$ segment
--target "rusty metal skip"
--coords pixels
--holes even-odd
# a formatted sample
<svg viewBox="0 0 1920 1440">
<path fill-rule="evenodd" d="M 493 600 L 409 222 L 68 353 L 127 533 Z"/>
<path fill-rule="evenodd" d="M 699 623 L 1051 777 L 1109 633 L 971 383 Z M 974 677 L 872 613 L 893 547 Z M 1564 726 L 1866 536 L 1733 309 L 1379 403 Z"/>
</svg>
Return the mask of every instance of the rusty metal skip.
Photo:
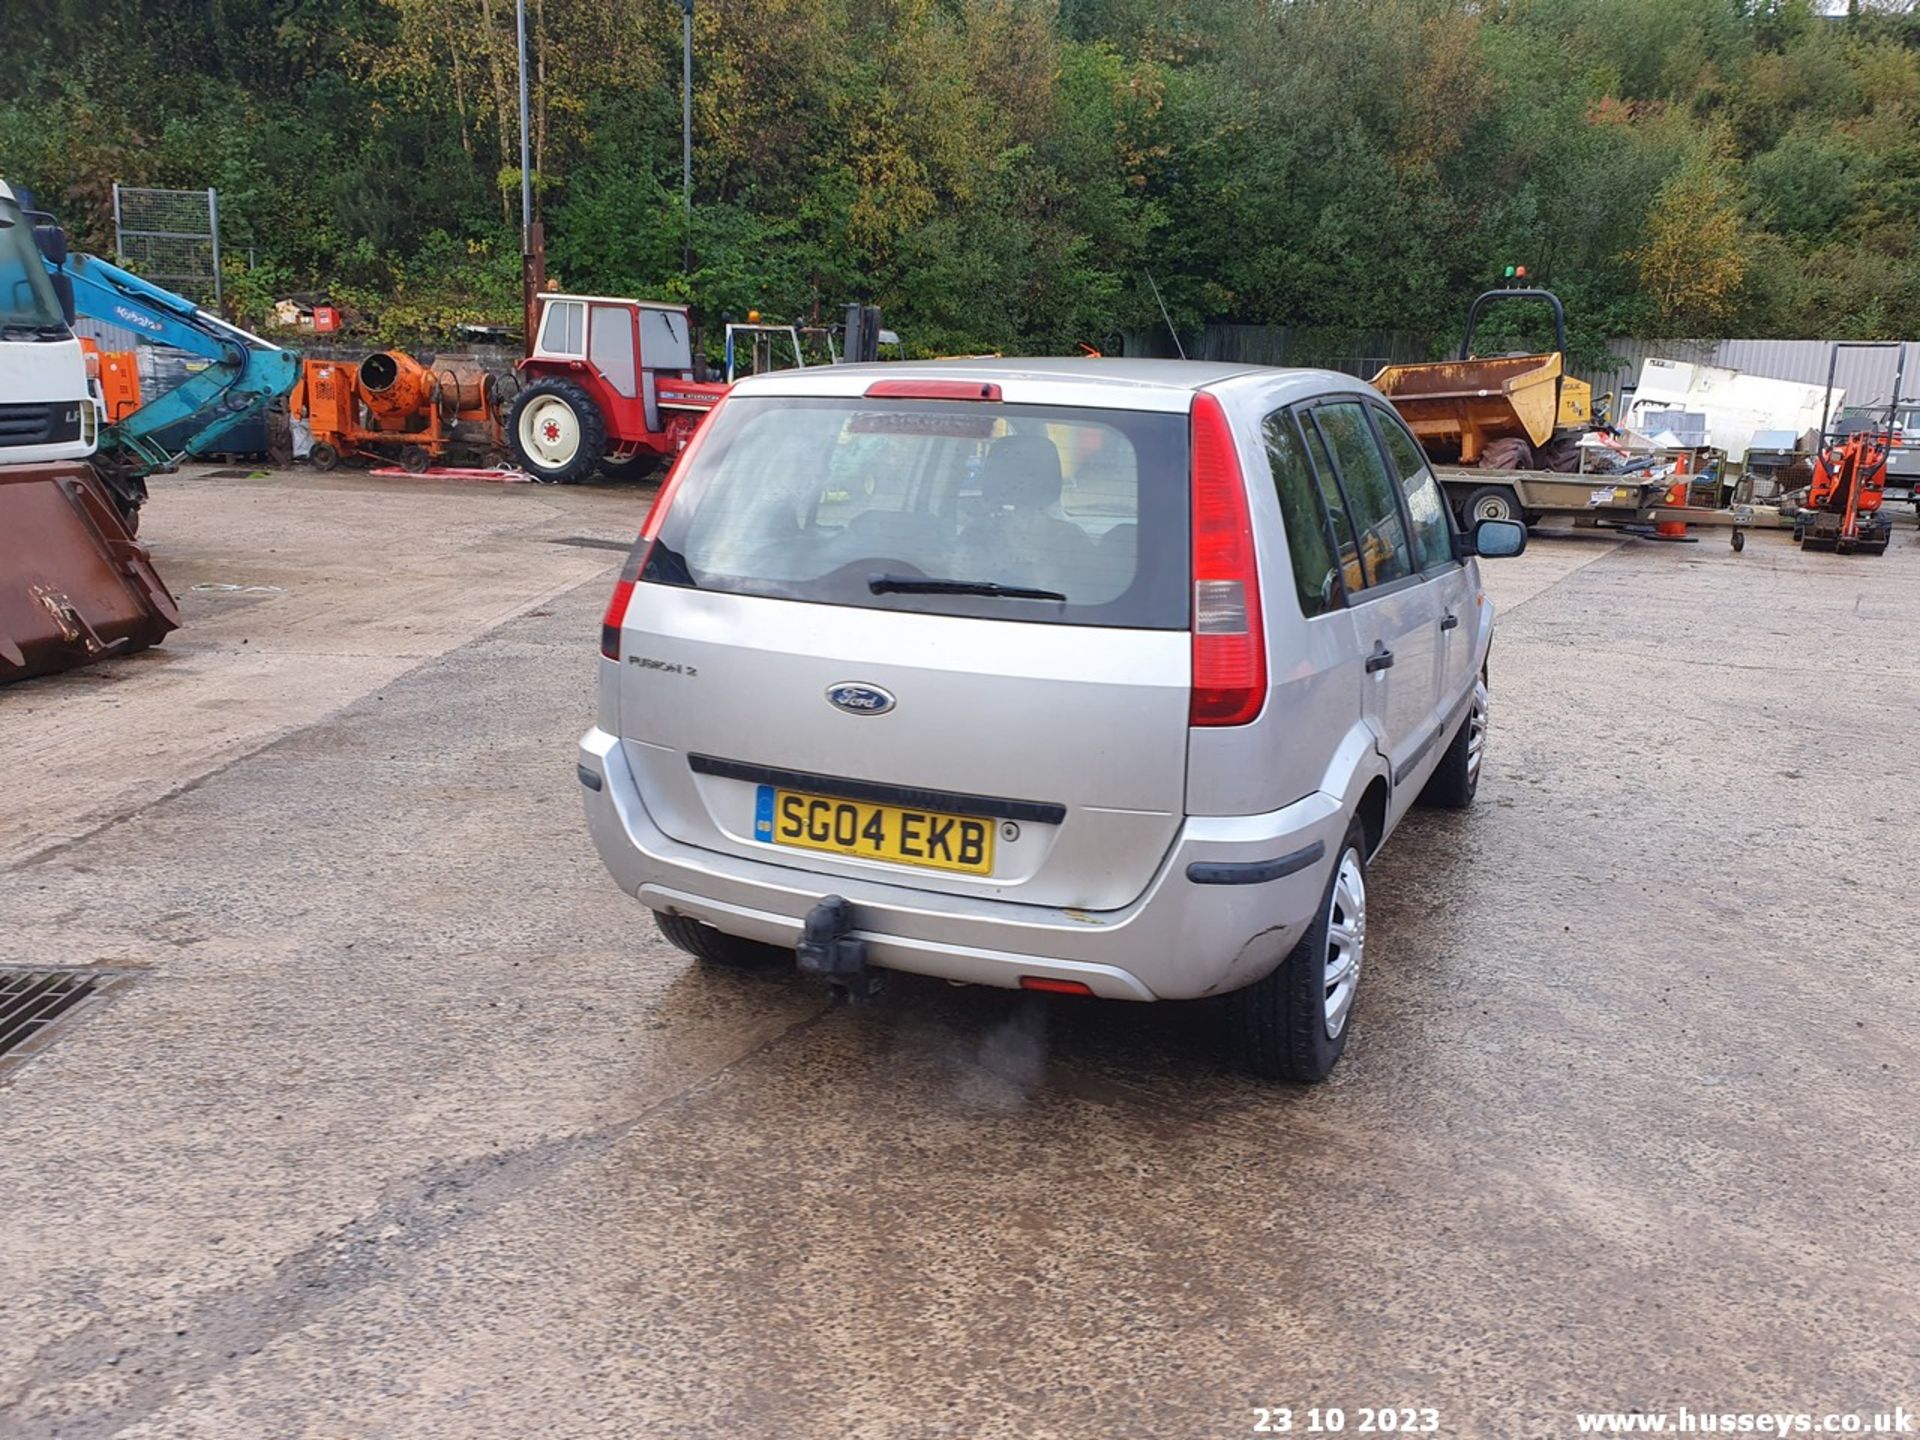
<svg viewBox="0 0 1920 1440">
<path fill-rule="evenodd" d="M 85 464 L 0 466 L 0 683 L 54 672 L 149 648 L 181 624 L 178 606 L 154 568 L 149 553 L 128 534 L 112 501 Z"/>
</svg>

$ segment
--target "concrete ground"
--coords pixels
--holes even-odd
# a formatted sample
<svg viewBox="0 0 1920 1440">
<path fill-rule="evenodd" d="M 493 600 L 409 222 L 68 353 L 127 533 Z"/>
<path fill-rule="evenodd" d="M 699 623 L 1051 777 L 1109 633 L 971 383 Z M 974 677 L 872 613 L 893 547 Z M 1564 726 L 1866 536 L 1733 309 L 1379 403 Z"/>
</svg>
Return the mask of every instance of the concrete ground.
<svg viewBox="0 0 1920 1440">
<path fill-rule="evenodd" d="M 1780 534 L 1678 547 L 1567 533 L 1485 572 L 1503 615 L 1493 660 L 1495 733 L 1477 809 L 1410 820 L 1374 869 L 1373 949 L 1351 1049 L 1332 1082 L 1313 1091 L 1259 1084 L 1224 1068 L 1201 1013 L 899 983 L 873 1009 L 835 1009 L 795 977 L 697 971 L 603 875 L 580 820 L 571 746 L 589 719 L 595 624 L 644 497 L 630 488 L 560 490 L 341 477 L 179 478 L 158 486 L 146 532 L 189 625 L 154 654 L 1 691 L 0 960 L 132 972 L 0 1088 L 0 1437 L 258 1437 L 1225 1437 L 1253 1433 L 1256 1406 L 1327 1407 L 1432 1406 L 1444 1437 L 1572 1435 L 1576 1409 L 1885 1410 L 1920 1400 L 1914 1196 L 1920 1193 L 1920 923 L 1907 897 L 1919 841 L 1910 735 L 1920 704 L 1920 540 L 1906 521 L 1884 559 L 1802 555 Z"/>
</svg>

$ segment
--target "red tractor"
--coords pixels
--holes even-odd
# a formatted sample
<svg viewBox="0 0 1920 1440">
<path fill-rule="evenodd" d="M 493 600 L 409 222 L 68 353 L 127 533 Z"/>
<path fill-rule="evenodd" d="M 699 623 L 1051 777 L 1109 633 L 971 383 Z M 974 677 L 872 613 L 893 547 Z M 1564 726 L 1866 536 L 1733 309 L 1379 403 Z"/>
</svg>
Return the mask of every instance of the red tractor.
<svg viewBox="0 0 1920 1440">
<path fill-rule="evenodd" d="M 675 455 L 728 386 L 694 379 L 690 315 L 685 306 L 620 298 L 552 294 L 542 296 L 536 345 L 519 367 L 523 383 L 506 416 L 507 439 L 516 462 L 536 479 L 578 484 L 596 471 L 618 475 L 637 462 Z"/>
</svg>

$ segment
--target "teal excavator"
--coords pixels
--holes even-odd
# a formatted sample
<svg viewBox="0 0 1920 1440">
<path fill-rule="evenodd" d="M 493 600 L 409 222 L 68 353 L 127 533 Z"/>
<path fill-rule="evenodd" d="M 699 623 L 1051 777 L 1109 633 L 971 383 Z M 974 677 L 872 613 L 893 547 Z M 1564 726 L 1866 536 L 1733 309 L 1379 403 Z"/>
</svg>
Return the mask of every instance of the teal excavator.
<svg viewBox="0 0 1920 1440">
<path fill-rule="evenodd" d="M 83 316 L 136 333 L 144 343 L 180 350 L 202 362 L 185 382 L 102 429 L 93 465 L 132 533 L 147 495 L 146 477 L 174 469 L 182 459 L 219 450 L 221 440 L 291 391 L 300 373 L 299 356 L 205 311 L 191 301 L 96 256 L 68 252 L 63 232 L 51 224 L 37 226 L 35 237 L 59 298 L 72 316 Z"/>
</svg>

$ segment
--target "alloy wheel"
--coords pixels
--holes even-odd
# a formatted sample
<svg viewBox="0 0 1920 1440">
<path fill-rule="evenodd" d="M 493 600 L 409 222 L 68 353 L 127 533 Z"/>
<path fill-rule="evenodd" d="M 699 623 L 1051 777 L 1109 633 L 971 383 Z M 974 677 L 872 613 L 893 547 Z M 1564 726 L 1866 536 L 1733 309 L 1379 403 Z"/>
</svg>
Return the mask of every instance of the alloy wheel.
<svg viewBox="0 0 1920 1440">
<path fill-rule="evenodd" d="M 1484 674 L 1476 679 L 1468 722 L 1466 761 L 1467 779 L 1470 787 L 1477 785 L 1483 758 L 1489 718 L 1489 690 Z"/>
<path fill-rule="evenodd" d="M 1350 848 L 1342 855 L 1329 902 L 1326 958 L 1323 972 L 1325 1029 L 1329 1038 L 1338 1038 L 1348 1021 L 1363 963 L 1366 928 L 1365 881 L 1358 852 Z"/>
</svg>

